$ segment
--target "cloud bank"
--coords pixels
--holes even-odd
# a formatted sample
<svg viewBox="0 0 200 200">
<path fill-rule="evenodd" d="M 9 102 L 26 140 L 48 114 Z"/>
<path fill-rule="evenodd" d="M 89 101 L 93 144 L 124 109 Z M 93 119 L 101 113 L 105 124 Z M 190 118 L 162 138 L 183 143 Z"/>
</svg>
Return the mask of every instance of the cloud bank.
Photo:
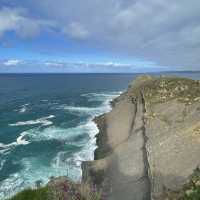
<svg viewBox="0 0 200 200">
<path fill-rule="evenodd" d="M 200 70 L 200 0 L 198 0 L 166 0 L 87 0 L 55 0 L 23 0 L 19 1 L 15 0 L 2 0 L 4 6 L 0 10 L 0 33 L 1 39 L 9 31 L 13 31 L 21 37 L 37 36 L 42 31 L 48 29 L 61 36 L 86 43 L 90 42 L 91 45 L 98 46 L 116 54 L 122 54 L 155 62 L 161 65 L 174 66 L 178 69 L 195 69 Z"/>
<path fill-rule="evenodd" d="M 27 73 L 47 73 L 45 72 L 52 73 L 78 73 L 82 72 L 87 73 L 121 73 L 128 72 L 126 73 L 139 72 L 137 71 L 144 72 L 149 72 L 167 70 L 169 69 L 165 68 L 158 68 L 158 66 L 155 67 L 152 63 L 147 63 L 139 62 L 136 64 L 131 64 L 115 63 L 111 62 L 97 63 L 76 62 L 56 61 L 51 61 L 21 60 L 17 60 L 12 59 L 8 60 L 0 60 L 0 73 L 22 73 L 20 72 Z"/>
</svg>

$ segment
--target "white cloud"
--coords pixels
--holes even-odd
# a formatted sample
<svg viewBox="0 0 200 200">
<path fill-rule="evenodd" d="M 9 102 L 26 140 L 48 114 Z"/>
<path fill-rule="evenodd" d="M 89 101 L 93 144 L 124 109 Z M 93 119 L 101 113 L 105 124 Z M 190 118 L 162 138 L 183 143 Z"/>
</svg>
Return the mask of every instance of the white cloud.
<svg viewBox="0 0 200 200">
<path fill-rule="evenodd" d="M 15 66 L 23 63 L 23 61 L 22 60 L 12 59 L 13 60 L 8 60 L 2 63 L 6 66 Z"/>
<path fill-rule="evenodd" d="M 15 66 L 23 63 L 23 61 L 19 60 L 15 59 L 17 60 L 8 60 L 3 63 L 4 65 L 9 66 Z"/>
<path fill-rule="evenodd" d="M 12 31 L 16 32 L 19 36 L 27 38 L 28 37 L 32 37 L 38 35 L 42 29 L 43 28 L 54 27 L 55 25 L 56 24 L 51 21 L 40 19 L 35 19 L 28 17 L 26 17 L 26 13 L 27 13 L 26 9 L 18 8 L 9 8 L 5 7 L 0 10 L 0 36 L 3 36 L 6 32 L 11 31 Z"/>
</svg>

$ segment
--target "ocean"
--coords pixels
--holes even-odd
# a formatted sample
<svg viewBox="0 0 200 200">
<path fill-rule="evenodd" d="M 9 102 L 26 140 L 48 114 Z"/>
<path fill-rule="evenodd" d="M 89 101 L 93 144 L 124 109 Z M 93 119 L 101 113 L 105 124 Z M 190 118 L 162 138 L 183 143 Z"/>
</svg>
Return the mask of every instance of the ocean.
<svg viewBox="0 0 200 200">
<path fill-rule="evenodd" d="M 0 199 L 4 199 L 27 187 L 34 186 L 36 181 L 40 180 L 43 184 L 47 183 L 50 177 L 67 176 L 73 180 L 77 181 L 81 181 L 81 161 L 94 160 L 94 151 L 96 147 L 95 135 L 99 132 L 96 124 L 92 121 L 94 117 L 111 110 L 109 102 L 114 98 L 120 95 L 120 93 L 127 89 L 128 83 L 134 79 L 139 74 L 39 74 L 1 74 L 0 77 Z M 167 73 L 170 75 L 176 75 L 199 79 L 200 73 L 184 72 L 186 73 Z"/>
</svg>

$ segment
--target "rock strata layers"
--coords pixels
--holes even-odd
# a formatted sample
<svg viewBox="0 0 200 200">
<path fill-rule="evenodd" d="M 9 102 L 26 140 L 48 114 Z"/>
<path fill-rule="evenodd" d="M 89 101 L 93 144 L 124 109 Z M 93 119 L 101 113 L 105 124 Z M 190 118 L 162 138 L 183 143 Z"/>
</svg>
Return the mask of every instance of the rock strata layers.
<svg viewBox="0 0 200 200">
<path fill-rule="evenodd" d="M 83 170 L 83 181 L 91 184 L 95 184 L 102 192 L 106 199 L 111 200 L 137 200 L 164 199 L 163 195 L 166 189 L 177 190 L 183 186 L 188 180 L 188 178 L 200 164 L 200 85 L 199 81 L 181 78 L 171 78 L 167 77 L 155 78 L 148 76 L 142 76 L 133 81 L 126 92 L 112 102 L 113 107 L 112 111 L 96 118 L 95 121 L 99 128 L 99 133 L 97 137 L 97 143 L 98 147 L 95 153 L 95 161 L 89 162 L 84 162 L 82 166 Z"/>
</svg>

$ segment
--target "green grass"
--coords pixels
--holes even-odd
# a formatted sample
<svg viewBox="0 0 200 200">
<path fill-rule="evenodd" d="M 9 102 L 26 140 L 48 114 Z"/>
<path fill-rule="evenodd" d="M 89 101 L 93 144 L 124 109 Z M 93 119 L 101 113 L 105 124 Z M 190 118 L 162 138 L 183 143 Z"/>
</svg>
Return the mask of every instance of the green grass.
<svg viewBox="0 0 200 200">
<path fill-rule="evenodd" d="M 184 200 L 200 200 L 200 187 L 196 187 L 196 188 L 190 191 L 192 192 L 188 195 L 185 194 Z"/>
<path fill-rule="evenodd" d="M 200 200 L 200 170 L 198 167 L 194 172 L 189 183 L 185 185 L 185 187 L 183 188 L 184 194 L 184 198 L 182 199 L 187 200 Z"/>
<path fill-rule="evenodd" d="M 24 191 L 20 192 L 10 199 L 8 200 L 50 200 L 48 196 L 48 188 L 46 187 L 41 187 L 43 188 L 35 189 L 25 189 Z"/>
</svg>

